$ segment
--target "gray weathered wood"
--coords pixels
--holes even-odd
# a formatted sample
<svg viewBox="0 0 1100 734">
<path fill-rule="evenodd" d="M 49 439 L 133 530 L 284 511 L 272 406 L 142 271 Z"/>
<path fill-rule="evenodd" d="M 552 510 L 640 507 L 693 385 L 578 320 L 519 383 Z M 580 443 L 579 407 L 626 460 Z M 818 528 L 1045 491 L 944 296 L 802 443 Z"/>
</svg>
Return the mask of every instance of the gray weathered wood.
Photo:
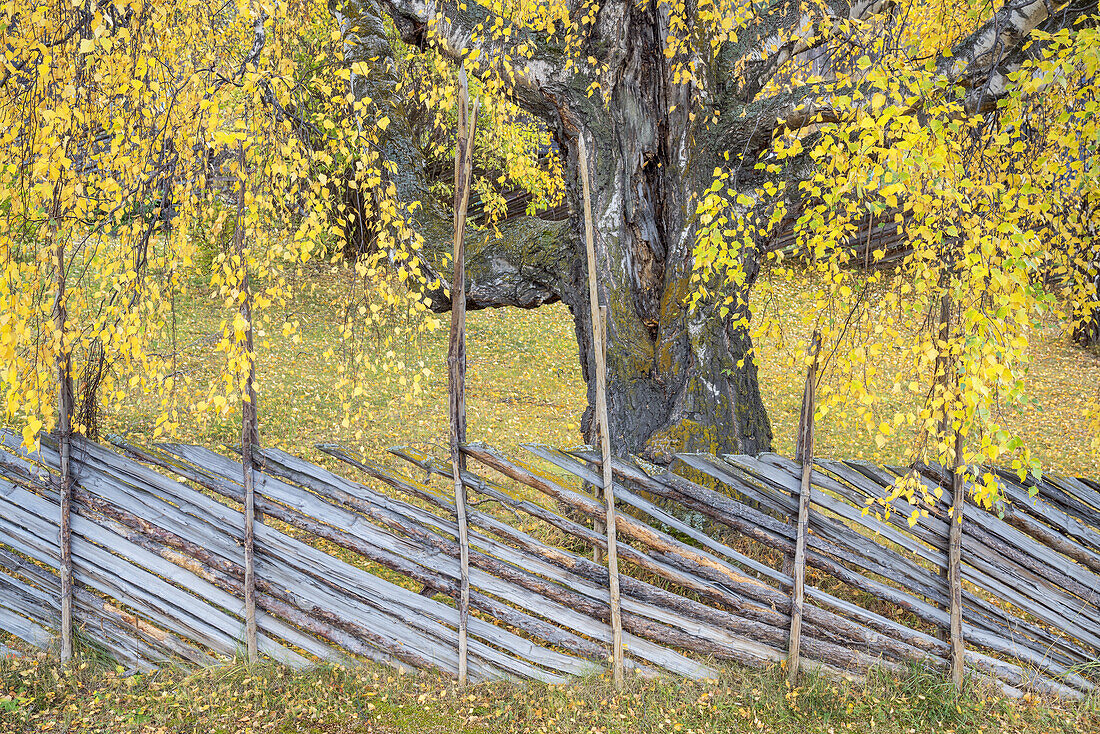
<svg viewBox="0 0 1100 734">
<path fill-rule="evenodd" d="M 21 639 L 30 644 L 40 648 L 47 648 L 55 637 L 44 626 L 23 616 L 0 603 L 0 629 Z"/>
<path fill-rule="evenodd" d="M 121 599 L 159 623 L 224 654 L 234 654 L 242 623 L 218 610 L 239 608 L 240 603 L 188 570 L 167 562 L 85 518 L 74 516 L 73 531 L 84 542 L 74 543 L 74 557 L 91 564 L 87 576 L 99 590 Z M 25 490 L 17 489 L 0 500 L 7 513 L 6 519 L 30 532 L 23 538 L 33 545 L 35 536 L 40 539 L 49 535 L 48 515 L 51 503 Z M 300 667 L 309 663 L 306 659 L 265 636 L 260 636 L 261 651 L 278 660 Z M 99 546 L 110 547 L 121 556 L 110 553 Z M 45 560 L 40 549 L 37 560 Z"/>
<path fill-rule="evenodd" d="M 676 502 L 784 553 L 794 549 L 793 515 L 802 467 L 782 457 L 687 458 L 761 506 L 753 508 L 665 472 L 582 450 L 571 455 L 542 447 L 531 448 L 542 457 L 648 515 L 657 527 L 616 513 L 614 517 L 637 547 L 621 546 L 628 559 L 708 601 L 701 603 L 622 575 L 622 618 L 634 670 L 714 675 L 667 646 L 755 665 L 781 660 L 785 589 L 793 579 L 670 514 L 627 486 Z M 210 590 L 230 599 L 241 591 L 242 514 L 217 500 L 100 446 L 73 439 L 82 471 L 74 488 L 74 549 L 80 584 L 123 601 L 138 616 L 167 631 L 160 642 L 104 605 L 86 604 L 78 588 L 74 604 L 106 646 L 135 667 L 203 654 L 187 640 L 228 655 L 242 618 L 223 612 Z M 1068 514 L 1087 504 L 1070 480 L 1051 481 L 1052 505 L 1041 495 L 1001 519 L 971 506 L 963 539 L 962 577 L 1044 623 L 1030 621 L 965 591 L 967 642 L 1007 657 L 1002 661 L 972 649 L 963 652 L 974 675 L 996 678 L 1010 696 L 1028 689 L 1077 698 L 1096 687 L 1073 666 L 1092 658 L 1098 630 L 1091 614 L 1096 576 L 1087 563 L 1089 548 L 1054 528 L 1059 522 L 1087 535 L 1090 525 Z M 476 509 L 469 514 L 471 605 L 507 629 L 470 617 L 469 674 L 478 678 L 535 678 L 555 682 L 592 670 L 611 640 L 608 571 L 590 560 L 548 545 Z M 259 625 L 272 639 L 329 660 L 336 648 L 410 668 L 434 667 L 454 673 L 457 610 L 341 562 L 302 542 L 261 525 L 256 531 Z M 432 486 L 346 455 L 341 457 L 395 489 L 439 508 L 440 514 L 397 500 L 279 451 L 264 451 L 263 460 L 276 475 L 256 474 L 256 509 L 311 535 L 332 541 L 423 585 L 429 592 L 459 597 L 461 569 L 455 505 Z M 936 507 L 912 529 L 899 514 L 881 519 L 860 514 L 865 498 L 882 495 L 893 476 L 883 470 L 822 461 L 809 475 L 815 490 L 806 563 L 944 628 L 950 616 L 936 609 L 932 565 L 951 532 L 946 514 Z M 832 674 L 865 670 L 878 660 L 886 667 L 911 659 L 946 668 L 950 647 L 931 636 L 807 585 L 808 613 L 824 621 L 804 631 L 804 662 Z M 31 491 L 0 480 L 0 533 L 16 552 L 57 569 L 58 547 L 49 543 L 52 477 L 27 462 L 32 458 L 57 473 L 61 464 L 58 443 L 47 436 L 37 456 L 23 457 L 16 436 L 0 431 L 0 471 Z M 46 629 L 56 582 L 39 568 L 0 548 L 0 597 L 7 596 L 0 622 Z M 181 458 L 127 447 L 134 453 L 238 503 L 244 497 L 242 463 L 194 447 L 171 447 Z M 533 503 L 516 499 L 487 479 L 459 470 L 462 486 L 598 547 L 604 536 Z M 557 485 L 534 469 L 500 457 L 523 482 L 555 485 L 548 494 L 595 520 L 607 506 Z M 407 450 L 399 455 L 454 482 L 454 470 Z M 1027 491 L 1003 478 L 1008 498 Z M 232 621 L 209 624 L 202 607 Z M 102 549 L 119 547 L 129 561 Z M 181 568 L 208 586 L 193 585 Z M 85 522 L 96 541 L 85 542 Z M 949 502 L 965 492 L 944 492 Z"/>
<path fill-rule="evenodd" d="M 1034 576 L 989 548 L 979 545 L 971 538 L 963 538 L 967 548 L 967 563 L 963 569 L 963 577 L 1013 603 L 1023 610 L 1056 627 L 1064 627 L 1080 640 L 1095 647 L 1097 640 L 1095 632 L 1075 618 L 1074 608 L 1080 605 L 1056 589 L 1037 587 Z M 826 495 L 820 495 L 821 505 L 856 523 L 872 528 L 893 542 L 935 563 L 935 558 L 926 547 L 912 540 L 919 530 L 939 522 L 942 527 L 939 540 L 945 547 L 949 529 L 948 523 L 935 517 L 921 518 L 916 527 L 905 530 L 887 526 L 851 507 Z M 748 457 L 727 457 L 728 462 L 734 462 L 743 469 L 766 477 L 776 488 L 797 486 L 797 470 L 793 462 L 773 455 L 764 455 L 759 459 Z M 883 557 L 893 557 L 896 562 L 903 562 L 912 572 L 921 573 L 913 563 L 883 548 L 878 554 Z M 862 548 L 869 541 L 845 529 L 846 542 Z M 814 481 L 827 489 L 834 486 L 829 479 L 815 474 Z M 823 521 L 817 525 L 823 535 L 829 536 L 828 523 Z M 1005 583 L 1005 576 L 1019 580 L 1018 584 Z"/>
<path fill-rule="evenodd" d="M 70 327 L 68 320 L 66 293 L 68 268 L 66 258 L 66 240 L 58 234 L 60 200 L 55 195 L 50 226 L 50 239 L 55 251 L 54 259 L 56 292 L 53 310 L 54 328 L 60 340 L 56 361 L 58 393 L 58 420 L 57 429 L 60 445 L 60 475 L 58 479 L 59 510 L 60 600 L 60 659 L 63 665 L 69 662 L 73 653 L 72 629 L 73 625 L 73 573 L 71 543 L 71 505 L 72 469 L 70 461 L 74 411 L 73 397 L 72 358 L 67 344 Z"/>
<path fill-rule="evenodd" d="M 777 590 L 745 575 L 736 568 L 707 552 L 689 547 L 666 534 L 644 525 L 630 517 L 619 514 L 619 526 L 625 534 L 647 545 L 672 563 L 639 553 L 627 545 L 622 548 L 624 557 L 682 586 L 719 603 L 737 615 L 725 623 L 763 641 L 774 640 L 773 644 L 782 645 L 786 642 L 786 618 L 778 609 L 789 610 L 790 597 Z M 488 447 L 472 446 L 466 450 L 479 460 L 519 481 L 525 481 L 571 507 L 591 516 L 600 513 L 595 503 L 531 472 L 521 464 L 506 460 Z M 924 653 L 830 613 L 812 608 L 813 618 L 819 627 L 880 653 L 889 651 L 905 659 L 922 658 Z M 855 663 L 860 655 L 841 651 L 822 638 L 807 642 L 821 654 Z M 586 528 L 552 519 L 560 528 L 580 537 L 585 537 Z M 529 447 L 538 453 L 540 447 Z"/>
<path fill-rule="evenodd" d="M 796 532 L 796 542 L 793 563 L 793 574 L 790 634 L 787 663 L 788 667 L 788 681 L 793 685 L 798 678 L 803 610 L 805 592 L 806 538 L 808 532 L 812 485 L 810 480 L 813 467 L 814 445 L 814 422 L 817 358 L 820 342 L 820 333 L 815 329 L 809 350 L 811 361 L 807 373 L 798 432 L 797 449 L 798 459 L 801 464 L 801 475 Z"/>
<path fill-rule="evenodd" d="M 585 616 L 576 614 L 576 610 L 586 610 L 597 618 L 607 618 L 606 611 L 599 611 L 600 587 L 563 573 L 555 567 L 484 536 L 471 533 L 472 543 L 484 548 L 490 555 L 475 553 L 471 556 L 473 563 L 501 576 L 499 581 L 510 581 L 522 587 L 518 595 L 510 591 L 512 600 L 559 623 L 574 625 L 577 630 L 609 642 L 608 625 L 585 621 Z M 631 648 L 638 656 L 679 674 L 703 677 L 713 675 L 713 671 L 639 638 L 628 640 Z M 412 481 L 382 474 L 378 470 L 367 468 L 401 491 L 412 492 L 453 511 L 453 505 L 425 488 L 415 488 Z M 372 508 L 361 505 L 359 498 L 374 497 L 387 504 L 394 501 L 378 496 L 362 485 L 352 485 L 343 480 L 345 488 L 358 496 L 343 496 L 342 501 L 370 514 Z M 536 579 L 527 571 L 535 571 L 588 596 L 587 601 L 553 584 L 549 585 Z M 561 604 L 548 606 L 551 611 L 548 615 L 531 591 L 558 600 Z M 435 547 L 453 556 L 455 551 L 451 542 L 437 536 L 433 542 Z M 498 523 L 492 528 L 537 543 L 534 539 Z M 470 516 L 473 523 L 496 522 L 475 511 Z M 485 588 L 501 598 L 507 598 L 502 592 L 509 587 Z M 475 587 L 479 584 L 476 568 L 472 577 Z M 424 512 L 416 508 L 410 508 L 418 516 Z M 436 564 L 442 564 L 443 560 L 437 557 Z M 668 634 L 661 631 L 658 636 Z"/>
<path fill-rule="evenodd" d="M 327 565 L 326 581 L 336 578 L 340 574 L 351 574 L 358 580 L 353 584 L 347 582 L 340 588 L 355 588 L 357 594 L 365 594 L 368 589 L 378 595 L 370 597 L 380 609 L 386 609 L 388 597 L 390 607 L 395 603 L 408 605 L 404 616 L 411 621 L 417 621 L 416 614 L 427 614 L 431 620 L 443 620 L 448 624 L 457 624 L 457 617 L 451 619 L 451 614 L 458 614 L 452 608 L 390 584 L 374 576 L 331 559 L 321 562 Z M 471 629 L 479 631 L 483 639 L 490 639 L 496 644 L 506 647 L 510 645 L 530 652 L 529 644 L 499 628 L 471 617 Z M 187 453 L 201 461 L 202 465 L 217 472 L 227 479 L 232 477 L 232 462 L 211 452 L 193 447 L 172 447 L 182 453 Z M 261 479 L 262 494 L 266 496 L 283 492 L 283 499 L 294 492 L 265 473 Z M 553 657 L 547 652 L 547 660 L 567 661 L 572 673 L 576 673 L 580 662 L 575 659 Z M 292 556 L 299 557 L 309 557 L 311 553 L 307 546 L 294 544 L 298 549 Z M 475 648 L 495 659 L 497 653 L 477 642 L 472 642 Z M 537 677 L 522 674 L 522 664 L 516 660 L 511 660 L 506 663 L 521 673 L 521 677 Z M 269 452 L 263 452 L 270 465 L 276 463 L 269 458 Z M 322 518 L 331 520 L 331 513 Z M 282 542 L 286 543 L 290 540 L 283 537 Z M 540 675 L 544 679 L 548 679 L 546 675 Z"/>
<path fill-rule="evenodd" d="M 191 663 L 206 667 L 217 663 L 215 659 L 166 630 L 158 630 L 145 623 L 138 624 L 136 618 L 124 616 L 120 609 L 104 599 L 81 588 L 74 588 L 74 611 L 80 613 L 83 627 L 97 634 L 98 641 L 121 661 L 126 656 L 132 657 L 132 667 L 151 668 L 154 664 L 166 661 Z M 37 595 L 37 605 L 43 612 L 56 611 L 60 585 L 59 577 L 45 568 L 8 551 L 0 549 L 0 567 L 27 580 L 29 592 Z M 55 619 L 44 619 L 43 627 L 52 628 Z"/>
<path fill-rule="evenodd" d="M 600 487 L 606 506 L 604 523 L 609 572 L 609 590 L 612 630 L 613 684 L 620 689 L 623 681 L 622 629 L 615 513 L 611 463 L 610 429 L 607 406 L 606 385 L 606 309 L 601 309 L 599 303 L 597 269 L 588 167 L 588 154 L 583 130 L 578 136 L 578 160 L 583 191 L 584 224 L 586 245 L 590 315 L 593 351 L 595 359 L 595 416 L 597 421 L 604 471 Z"/>
<path fill-rule="evenodd" d="M 450 453 L 456 476 L 466 465 L 460 448 L 466 441 L 466 417 L 465 394 L 466 350 L 465 332 L 466 323 L 464 231 L 470 194 L 474 136 L 476 126 L 477 106 L 476 101 L 471 115 L 469 109 L 469 93 L 465 69 L 460 67 L 458 78 L 458 114 L 456 138 L 454 216 L 454 276 L 451 291 L 451 328 L 448 352 L 448 384 L 450 427 Z M 459 613 L 458 640 L 458 685 L 465 688 L 467 682 L 467 650 L 469 603 L 469 551 L 465 489 L 457 478 L 454 484 L 461 569 L 460 592 L 457 601 Z"/>
<path fill-rule="evenodd" d="M 1030 534 L 1039 533 L 1036 537 L 1045 544 L 1055 547 L 1052 543 L 1058 543 L 1056 550 L 1100 573 L 1100 533 L 1083 521 L 1058 506 L 1046 502 L 1039 496 L 1032 496 L 1020 483 L 1018 477 L 1007 471 L 997 471 L 1001 487 L 1010 501 L 1009 511 L 1018 510 L 1040 521 L 1057 533 L 1053 533 L 1034 522 L 1025 522 L 1021 528 Z M 1010 514 L 1005 520 L 1012 522 Z"/>
<path fill-rule="evenodd" d="M 1027 679 L 1027 675 L 1016 666 L 1003 665 L 997 662 L 990 663 L 991 659 L 984 656 L 969 656 L 974 659 L 982 670 L 996 670 L 997 674 L 1016 683 L 1022 683 Z M 593 481 L 594 477 L 580 464 L 576 462 L 571 466 L 555 460 L 554 463 L 575 472 L 578 476 L 587 481 Z M 1035 682 L 1041 687 L 1050 690 L 1067 691 L 1067 688 L 1044 678 Z M 540 447 L 528 447 L 544 458 L 552 459 L 554 452 Z M 926 635 L 920 640 L 924 646 L 939 644 L 942 648 L 943 644 Z M 595 456 L 586 456 L 585 459 L 595 459 Z M 1041 656 L 1036 658 L 1037 661 L 1041 660 Z M 948 621 L 944 619 L 944 624 Z"/>
<path fill-rule="evenodd" d="M 241 398 L 241 444 L 244 493 L 243 562 L 244 569 L 243 592 L 245 611 L 245 646 L 248 663 L 254 663 L 257 659 L 256 586 L 254 550 L 255 505 L 254 496 L 254 473 L 253 451 L 259 440 L 255 361 L 252 319 L 252 295 L 249 270 L 244 240 L 245 226 L 244 220 L 247 179 L 247 167 L 243 143 L 238 139 L 237 201 L 234 237 L 235 251 L 240 272 L 239 292 L 240 296 L 239 312 L 245 323 L 244 339 L 240 347 L 249 365 Z"/>
<path fill-rule="evenodd" d="M 1002 636 L 1016 648 L 1027 647 L 1033 650 L 1044 660 L 1061 658 L 1061 653 L 1050 645 L 1065 647 L 1065 640 L 1054 638 L 1046 631 L 1007 613 L 987 600 L 963 590 L 965 605 L 981 613 L 968 617 L 968 624 L 982 626 Z M 888 493 L 887 488 L 905 471 L 890 473 L 884 469 L 861 462 L 849 462 L 845 465 L 830 462 L 829 469 L 845 479 L 848 485 L 863 492 L 866 499 L 877 499 Z M 897 501 L 888 521 L 903 531 L 922 541 L 929 547 L 935 546 L 946 547 L 949 529 L 946 518 L 933 513 L 927 518 L 922 517 L 916 526 L 910 528 L 907 523 L 908 511 Z M 977 569 L 964 567 L 964 574 L 979 586 L 999 583 Z M 1093 658 L 1086 650 L 1066 648 L 1065 652 L 1076 659 L 1063 661 L 1073 665 Z M 861 499 L 846 492 L 844 487 L 837 485 L 832 488 L 858 506 L 862 503 Z M 990 551 L 976 544 L 972 549 L 972 555 L 981 556 Z M 844 471 L 843 466 L 857 470 L 859 477 Z M 952 502 L 949 490 L 941 500 L 946 503 Z M 860 476 L 874 483 L 867 485 L 859 480 Z M 939 566 L 946 571 L 946 556 Z M 964 544 L 971 545 L 970 537 L 964 537 Z M 990 626 L 991 620 L 996 620 L 996 626 Z"/>
<path fill-rule="evenodd" d="M 965 645 L 963 626 L 962 577 L 961 571 L 962 541 L 962 528 L 965 502 L 964 479 L 965 468 L 962 461 L 963 439 L 961 431 L 956 430 L 954 445 L 955 467 L 952 473 L 953 487 L 953 498 L 951 508 L 949 544 L 948 579 L 951 599 L 950 609 L 951 617 L 951 678 L 956 690 L 962 690 L 964 675 Z"/>
<path fill-rule="evenodd" d="M 714 492 L 675 475 L 668 475 L 649 489 L 659 494 L 671 491 L 670 498 L 687 499 L 692 508 L 715 519 L 776 547 L 783 548 L 781 535 L 785 528 L 775 520 L 726 496 Z M 946 613 L 910 595 L 849 571 L 841 566 L 826 561 L 825 557 L 812 553 L 807 557 L 810 563 L 859 588 L 903 606 L 923 618 L 947 629 L 949 619 Z M 1066 672 L 1064 667 L 1050 665 L 1048 650 L 1023 648 L 1013 640 L 983 630 L 970 632 L 974 639 L 990 649 L 1017 657 L 1031 665 L 1049 669 L 1060 674 Z M 814 536 L 810 536 L 811 547 L 818 539 Z M 724 481 L 738 481 L 725 476 Z M 681 455 L 680 459 L 692 459 Z"/>
</svg>

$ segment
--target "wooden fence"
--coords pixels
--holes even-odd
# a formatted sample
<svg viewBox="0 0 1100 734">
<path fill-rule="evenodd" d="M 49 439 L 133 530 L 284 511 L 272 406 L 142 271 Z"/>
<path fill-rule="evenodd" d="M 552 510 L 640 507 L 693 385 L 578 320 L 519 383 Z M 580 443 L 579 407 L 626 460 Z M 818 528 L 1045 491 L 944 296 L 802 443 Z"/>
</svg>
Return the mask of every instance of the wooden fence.
<svg viewBox="0 0 1100 734">
<path fill-rule="evenodd" d="M 259 653 L 297 667 L 323 660 L 370 659 L 408 670 L 436 669 L 456 674 L 460 571 L 451 464 L 410 449 L 395 449 L 408 471 L 386 468 L 332 446 L 321 447 L 363 480 L 349 479 L 279 450 L 262 450 L 257 457 L 255 559 Z M 795 545 L 801 466 L 775 454 L 755 456 L 680 455 L 670 471 L 634 461 L 613 459 L 623 638 L 627 669 L 645 675 L 713 676 L 720 661 L 766 667 L 786 660 L 793 579 L 782 570 Z M 241 651 L 244 627 L 241 462 L 202 448 L 171 444 L 144 449 L 116 439 L 117 450 L 74 439 L 72 545 L 76 586 L 73 615 L 84 636 L 135 670 L 171 662 L 205 665 Z M 538 465 L 505 456 L 485 445 L 463 447 L 473 467 L 459 477 L 469 493 L 469 674 L 472 679 L 508 678 L 552 681 L 608 670 L 611 636 L 607 567 L 592 560 L 591 550 L 607 542 L 593 522 L 607 518 L 604 502 L 567 486 L 563 475 L 602 488 L 600 452 L 530 446 Z M 962 543 L 963 613 L 967 670 L 1017 695 L 1028 689 L 1081 698 L 1100 681 L 1100 486 L 1093 482 L 1049 475 L 1032 487 L 1003 472 L 998 476 L 1007 502 L 994 513 L 967 504 Z M 800 665 L 839 675 L 859 676 L 875 665 L 897 670 L 915 664 L 948 669 L 950 614 L 946 572 L 951 479 L 925 466 L 920 479 L 944 496 L 910 528 L 910 506 L 898 499 L 888 516 L 867 503 L 885 495 L 904 471 L 862 463 L 818 460 L 813 469 Z M 47 435 L 34 457 L 20 452 L 18 435 L 0 435 L 0 629 L 37 645 L 48 645 L 58 629 L 58 451 Z"/>
</svg>

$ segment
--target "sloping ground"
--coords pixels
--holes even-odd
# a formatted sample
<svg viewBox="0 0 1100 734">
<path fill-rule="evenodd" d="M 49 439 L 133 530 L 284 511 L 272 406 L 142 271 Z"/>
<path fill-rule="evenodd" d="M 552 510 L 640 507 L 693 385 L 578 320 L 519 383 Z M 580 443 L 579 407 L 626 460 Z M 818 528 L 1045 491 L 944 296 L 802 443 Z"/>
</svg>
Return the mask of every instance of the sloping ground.
<svg viewBox="0 0 1100 734">
<path fill-rule="evenodd" d="M 321 661 L 372 660 L 400 669 L 456 672 L 458 553 L 448 468 L 413 450 L 394 450 L 416 474 L 392 471 L 330 446 L 325 450 L 371 477 L 370 484 L 350 480 L 280 450 L 264 450 L 258 480 L 257 560 L 260 649 L 266 656 L 299 668 Z M 645 676 L 715 677 L 714 660 L 768 668 L 785 657 L 791 582 L 782 561 L 792 548 L 799 467 L 779 456 L 678 456 L 678 474 L 617 459 L 615 495 L 632 510 L 619 518 L 624 625 L 630 668 Z M 78 587 L 77 618 L 84 632 L 129 668 L 150 669 L 168 660 L 201 665 L 236 654 L 242 635 L 241 465 L 205 448 L 174 444 L 145 449 L 119 442 L 127 455 L 82 441 L 73 451 L 76 478 L 73 549 Z M 550 472 L 473 444 L 466 454 L 484 470 L 462 476 L 471 494 L 471 676 L 477 679 L 533 679 L 555 684 L 605 668 L 610 637 L 606 569 L 583 554 L 605 542 L 589 521 L 604 515 L 599 501 L 562 485 Z M 968 667 L 1014 697 L 1032 690 L 1078 699 L 1095 689 L 1100 638 L 1100 488 L 1088 481 L 1047 476 L 1032 496 L 1009 476 L 1000 478 L 1008 500 L 1003 519 L 968 505 L 963 547 Z M 861 511 L 897 477 L 890 469 L 861 463 L 821 462 L 814 472 L 808 562 L 812 569 L 802 650 L 807 666 L 833 675 L 862 676 L 873 670 L 900 671 L 914 664 L 943 669 L 948 653 L 945 579 L 946 517 L 934 508 L 910 528 L 906 508 L 897 505 L 886 519 Z M 33 644 L 46 644 L 56 626 L 57 508 L 53 481 L 58 459 L 46 436 L 40 455 L 20 455 L 17 435 L 5 434 L 0 475 L 0 628 Z M 596 459 L 587 449 L 568 452 L 533 445 L 531 451 L 559 471 L 599 485 Z M 511 481 L 546 496 L 544 505 L 520 498 Z M 443 491 L 429 481 L 434 473 L 446 477 Z"/>
</svg>

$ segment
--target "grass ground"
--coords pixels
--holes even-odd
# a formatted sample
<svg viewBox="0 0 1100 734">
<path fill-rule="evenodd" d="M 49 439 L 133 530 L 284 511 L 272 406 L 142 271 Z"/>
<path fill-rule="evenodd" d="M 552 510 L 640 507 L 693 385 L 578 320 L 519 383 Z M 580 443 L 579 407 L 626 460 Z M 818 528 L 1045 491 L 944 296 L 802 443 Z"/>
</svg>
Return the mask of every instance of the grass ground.
<svg viewBox="0 0 1100 734">
<path fill-rule="evenodd" d="M 299 297 L 286 315 L 300 322 L 300 343 L 275 338 L 259 360 L 261 441 L 305 454 L 313 443 L 342 441 L 378 458 L 389 445 L 408 444 L 444 452 L 448 442 L 446 388 L 447 327 L 392 346 L 409 365 L 422 361 L 429 371 L 422 399 L 406 401 L 406 389 L 380 378 L 368 382 L 358 406 L 366 417 L 361 425 L 342 426 L 344 411 L 334 386 L 337 379 L 328 349 L 339 349 L 338 334 L 355 278 L 346 270 L 324 266 L 300 275 Z M 469 439 L 484 440 L 510 452 L 532 440 L 566 447 L 580 442 L 579 421 L 586 399 L 571 316 L 561 303 L 533 310 L 499 309 L 468 313 L 467 395 Z M 1073 347 L 1059 322 L 1047 315 L 1033 331 L 1029 389 L 1036 402 L 1022 409 L 1004 408 L 995 416 L 1030 445 L 1045 468 L 1079 475 L 1100 476 L 1100 458 L 1091 445 L 1084 409 L 1100 387 L 1100 355 Z M 792 455 L 804 379 L 803 369 L 789 362 L 803 348 L 809 329 L 802 317 L 809 307 L 811 284 L 807 279 L 774 284 L 774 296 L 767 304 L 774 322 L 788 324 L 782 342 L 772 337 L 758 338 L 761 389 L 773 426 L 775 451 Z M 221 304 L 198 288 L 180 305 L 177 343 L 181 345 L 180 367 L 192 382 L 179 389 L 196 391 L 217 373 L 221 356 L 212 348 L 222 317 Z M 913 446 L 903 433 L 884 447 L 876 447 L 871 433 L 829 416 L 818 421 L 816 451 L 823 456 L 906 463 Z M 151 440 L 158 405 L 144 394 L 132 393 L 123 407 L 111 410 L 103 420 L 104 432 L 132 433 L 139 442 Z M 212 414 L 184 416 L 179 429 L 181 439 L 214 446 L 239 442 L 239 420 L 234 413 L 219 417 Z M 913 411 L 920 406 L 898 401 L 888 407 Z"/>
<path fill-rule="evenodd" d="M 250 732 L 329 734 L 478 732 L 484 734 L 574 732 L 609 734 L 617 732 L 769 732 L 799 734 L 836 734 L 840 732 L 1018 734 L 1089 734 L 1100 730 L 1100 709 L 1094 703 L 1072 704 L 1038 700 L 1010 702 L 971 685 L 959 696 L 940 678 L 915 673 L 899 677 L 883 675 L 858 685 L 811 677 L 792 690 L 779 671 L 725 670 L 717 681 L 627 679 L 624 691 L 616 695 L 605 678 L 584 679 L 565 685 L 495 683 L 457 691 L 451 681 L 431 676 L 401 676 L 375 667 L 322 668 L 300 674 L 277 667 L 235 665 L 188 674 L 170 670 L 124 678 L 118 670 L 87 665 L 62 674 L 45 657 L 0 661 L 0 733 L 64 731 L 112 734 L 243 734 Z"/>
<path fill-rule="evenodd" d="M 259 355 L 261 441 L 323 461 L 321 453 L 310 451 L 314 443 L 340 441 L 378 457 L 386 448 L 402 443 L 445 453 L 448 442 L 447 383 L 447 321 L 439 330 L 387 347 L 396 351 L 395 358 L 414 366 L 421 361 L 429 371 L 422 398 L 410 401 L 407 389 L 381 375 L 365 384 L 365 393 L 355 405 L 366 417 L 361 425 L 342 426 L 345 413 L 336 387 L 335 356 L 325 356 L 329 349 L 339 350 L 339 333 L 348 293 L 355 292 L 354 275 L 345 269 L 312 268 L 300 278 L 297 300 L 285 315 L 300 323 L 298 343 L 278 337 Z M 569 446 L 579 442 L 579 417 L 586 401 L 571 319 L 565 306 L 557 304 L 530 311 L 503 309 L 469 312 L 467 328 L 467 406 L 470 440 L 484 440 L 510 450 L 529 440 Z M 191 382 L 181 385 L 181 403 L 193 402 L 225 359 L 213 349 L 224 313 L 220 302 L 196 288 L 180 306 L 176 340 L 180 347 L 180 368 Z M 102 432 L 130 434 L 140 441 L 151 441 L 159 405 L 148 396 L 133 392 L 122 406 L 111 408 L 101 420 Z M 178 438 L 214 447 L 239 443 L 239 412 L 221 416 L 211 413 L 183 416 Z"/>
</svg>

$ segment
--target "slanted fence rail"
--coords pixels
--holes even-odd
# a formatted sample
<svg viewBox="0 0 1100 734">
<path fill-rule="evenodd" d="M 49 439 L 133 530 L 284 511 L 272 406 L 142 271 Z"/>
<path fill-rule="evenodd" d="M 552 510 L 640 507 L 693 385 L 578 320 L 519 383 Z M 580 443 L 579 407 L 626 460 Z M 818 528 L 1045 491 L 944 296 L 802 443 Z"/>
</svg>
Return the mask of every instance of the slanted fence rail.
<svg viewBox="0 0 1100 734">
<path fill-rule="evenodd" d="M 432 669 L 457 674 L 460 568 L 451 464 L 411 449 L 393 449 L 407 470 L 388 468 L 330 445 L 319 448 L 342 461 L 351 479 L 279 450 L 263 449 L 255 457 L 257 642 L 260 654 L 292 666 L 365 658 L 409 670 Z M 625 668 L 644 675 L 713 676 L 720 661 L 763 667 L 786 661 L 793 579 L 782 571 L 782 558 L 794 553 L 802 466 L 778 455 L 753 456 L 679 455 L 669 470 L 622 458 L 613 460 Z M 173 443 L 145 449 L 116 439 L 114 449 L 74 439 L 72 543 L 75 582 L 74 615 L 81 633 L 129 667 L 146 670 L 169 661 L 204 666 L 241 651 L 245 623 L 241 463 L 207 449 Z M 468 666 L 471 679 L 512 678 L 558 682 L 608 668 L 612 640 L 607 567 L 591 560 L 608 539 L 596 523 L 607 518 L 605 504 L 571 486 L 604 486 L 600 451 L 529 447 L 537 463 L 512 459 L 485 445 L 462 448 L 472 467 L 459 477 L 470 495 Z M 949 666 L 950 591 L 946 575 L 951 477 L 933 467 L 922 467 L 921 480 L 944 496 L 910 527 L 906 500 L 875 506 L 906 470 L 855 462 L 816 460 L 812 472 L 800 654 L 801 667 L 858 677 L 873 667 Z M 997 475 L 1008 503 L 993 513 L 968 504 L 961 543 L 966 669 L 1014 694 L 1030 689 L 1076 698 L 1095 690 L 1100 672 L 1100 486 L 1087 480 L 1048 475 L 1031 487 L 1004 471 Z M 36 645 L 50 645 L 59 627 L 57 445 L 46 435 L 34 456 L 22 452 L 18 435 L 0 435 L 0 629 Z"/>
</svg>

